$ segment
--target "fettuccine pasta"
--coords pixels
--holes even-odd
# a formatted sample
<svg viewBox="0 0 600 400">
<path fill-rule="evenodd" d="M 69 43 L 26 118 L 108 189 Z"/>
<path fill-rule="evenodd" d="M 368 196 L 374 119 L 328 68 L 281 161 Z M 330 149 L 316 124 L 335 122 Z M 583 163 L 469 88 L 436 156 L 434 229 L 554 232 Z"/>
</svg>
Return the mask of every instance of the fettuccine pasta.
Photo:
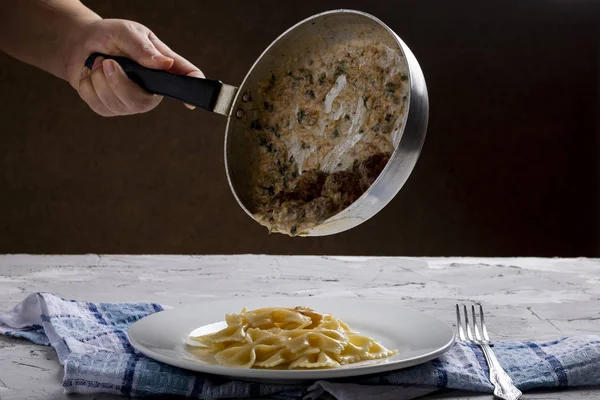
<svg viewBox="0 0 600 400">
<path fill-rule="evenodd" d="M 361 361 L 385 358 L 398 354 L 396 350 L 389 350 L 373 339 L 355 332 L 344 322 L 329 314 L 320 314 L 306 307 L 294 308 L 266 308 L 249 311 L 245 308 L 238 314 L 226 314 L 227 327 L 215 333 L 202 336 L 189 337 L 199 345 L 193 349 L 212 353 L 219 364 L 230 367 L 249 368 L 305 369 L 312 368 L 334 368 Z"/>
</svg>

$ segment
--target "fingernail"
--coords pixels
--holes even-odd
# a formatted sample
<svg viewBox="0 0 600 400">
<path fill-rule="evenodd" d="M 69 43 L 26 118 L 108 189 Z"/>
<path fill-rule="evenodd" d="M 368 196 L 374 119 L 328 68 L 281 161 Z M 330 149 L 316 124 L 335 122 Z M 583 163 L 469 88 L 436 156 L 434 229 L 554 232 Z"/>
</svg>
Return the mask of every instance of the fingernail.
<svg viewBox="0 0 600 400">
<path fill-rule="evenodd" d="M 103 70 L 106 77 L 110 77 L 115 71 L 114 61 L 110 60 L 106 60 L 106 61 L 102 63 Z"/>
<path fill-rule="evenodd" d="M 157 61 L 163 63 L 171 63 L 175 61 L 171 58 L 161 55 L 156 55 L 151 58 L 155 61 Z"/>
<path fill-rule="evenodd" d="M 94 61 L 92 68 L 92 70 L 94 70 L 99 67 L 102 63 L 104 59 L 103 57 L 97 57 Z"/>
<path fill-rule="evenodd" d="M 197 107 L 187 104 L 184 103 L 185 107 L 186 107 L 191 110 L 193 110 Z"/>
<path fill-rule="evenodd" d="M 205 75 L 201 72 L 203 71 L 198 70 L 197 71 L 193 71 L 187 74 L 187 76 L 198 78 L 205 78 Z"/>
</svg>

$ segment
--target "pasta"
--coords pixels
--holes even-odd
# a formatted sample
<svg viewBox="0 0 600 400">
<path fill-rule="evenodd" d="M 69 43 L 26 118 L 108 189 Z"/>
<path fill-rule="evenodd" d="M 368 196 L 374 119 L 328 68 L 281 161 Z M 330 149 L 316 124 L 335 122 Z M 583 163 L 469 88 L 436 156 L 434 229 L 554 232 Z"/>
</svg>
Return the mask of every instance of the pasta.
<svg viewBox="0 0 600 400">
<path fill-rule="evenodd" d="M 189 337 L 193 342 L 198 344 L 192 351 L 211 353 L 219 364 L 230 367 L 249 368 L 305 369 L 318 368 L 335 368 L 347 364 L 390 357 L 398 353 L 394 350 L 389 350 L 373 339 L 359 334 L 339 319 L 329 314 L 321 314 L 305 307 L 293 308 L 265 308 L 249 311 L 245 308 L 238 314 L 227 314 L 225 320 L 227 327 L 215 333 L 201 336 Z"/>
</svg>

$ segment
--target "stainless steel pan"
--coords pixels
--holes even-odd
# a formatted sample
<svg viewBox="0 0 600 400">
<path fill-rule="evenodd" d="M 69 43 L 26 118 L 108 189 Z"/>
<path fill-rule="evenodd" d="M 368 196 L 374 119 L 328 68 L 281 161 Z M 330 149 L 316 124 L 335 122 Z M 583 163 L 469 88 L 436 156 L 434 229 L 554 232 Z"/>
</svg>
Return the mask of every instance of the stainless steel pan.
<svg viewBox="0 0 600 400">
<path fill-rule="evenodd" d="M 274 69 L 283 55 L 299 54 L 317 38 L 331 42 L 347 40 L 351 38 L 368 38 L 394 44 L 397 51 L 402 53 L 408 64 L 410 89 L 404 130 L 394 145 L 395 149 L 388 163 L 378 178 L 362 196 L 347 208 L 315 227 L 298 234 L 302 236 L 321 236 L 339 233 L 350 229 L 371 218 L 390 202 L 406 182 L 415 165 L 424 142 L 428 120 L 428 94 L 423 73 L 414 55 L 400 37 L 381 21 L 373 16 L 360 11 L 348 10 L 335 10 L 315 15 L 300 22 L 279 36 L 261 55 L 250 69 L 239 88 L 214 80 L 193 78 L 145 68 L 126 58 L 94 54 L 85 63 L 90 68 L 97 56 L 114 59 L 122 66 L 130 78 L 150 93 L 162 95 L 226 116 L 228 120 L 225 135 L 225 162 L 227 175 L 231 190 L 242 209 L 254 219 L 249 207 L 247 171 L 252 164 L 248 149 L 254 144 L 246 143 L 242 131 L 248 127 L 242 123 L 242 103 L 248 99 L 243 95 Z"/>
</svg>

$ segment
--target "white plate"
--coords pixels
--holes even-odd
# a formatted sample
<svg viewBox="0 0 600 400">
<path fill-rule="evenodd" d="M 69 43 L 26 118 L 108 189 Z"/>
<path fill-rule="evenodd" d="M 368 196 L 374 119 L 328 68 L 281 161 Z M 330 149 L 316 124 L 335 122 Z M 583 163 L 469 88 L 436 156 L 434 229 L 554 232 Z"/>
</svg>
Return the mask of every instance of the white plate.
<svg viewBox="0 0 600 400">
<path fill-rule="evenodd" d="M 153 314 L 134 323 L 127 334 L 133 347 L 144 355 L 167 364 L 190 370 L 247 380 L 263 381 L 294 382 L 309 380 L 331 379 L 371 374 L 414 366 L 432 359 L 447 351 L 454 343 L 455 338 L 453 329 L 446 323 L 432 316 L 407 308 L 386 303 L 354 299 L 326 298 L 264 298 L 252 299 L 238 298 L 240 299 L 215 302 L 209 302 L 192 306 L 186 306 Z M 205 326 L 213 323 L 212 331 L 222 327 L 222 322 L 226 313 L 238 313 L 244 308 L 281 307 L 307 306 L 321 313 L 330 313 L 348 323 L 350 327 L 381 342 L 386 348 L 398 350 L 398 354 L 391 358 L 346 365 L 335 369 L 299 370 L 277 370 L 230 368 L 199 360 L 186 350 L 185 344 L 191 332 L 201 327 L 204 334 L 208 333 Z"/>
</svg>

